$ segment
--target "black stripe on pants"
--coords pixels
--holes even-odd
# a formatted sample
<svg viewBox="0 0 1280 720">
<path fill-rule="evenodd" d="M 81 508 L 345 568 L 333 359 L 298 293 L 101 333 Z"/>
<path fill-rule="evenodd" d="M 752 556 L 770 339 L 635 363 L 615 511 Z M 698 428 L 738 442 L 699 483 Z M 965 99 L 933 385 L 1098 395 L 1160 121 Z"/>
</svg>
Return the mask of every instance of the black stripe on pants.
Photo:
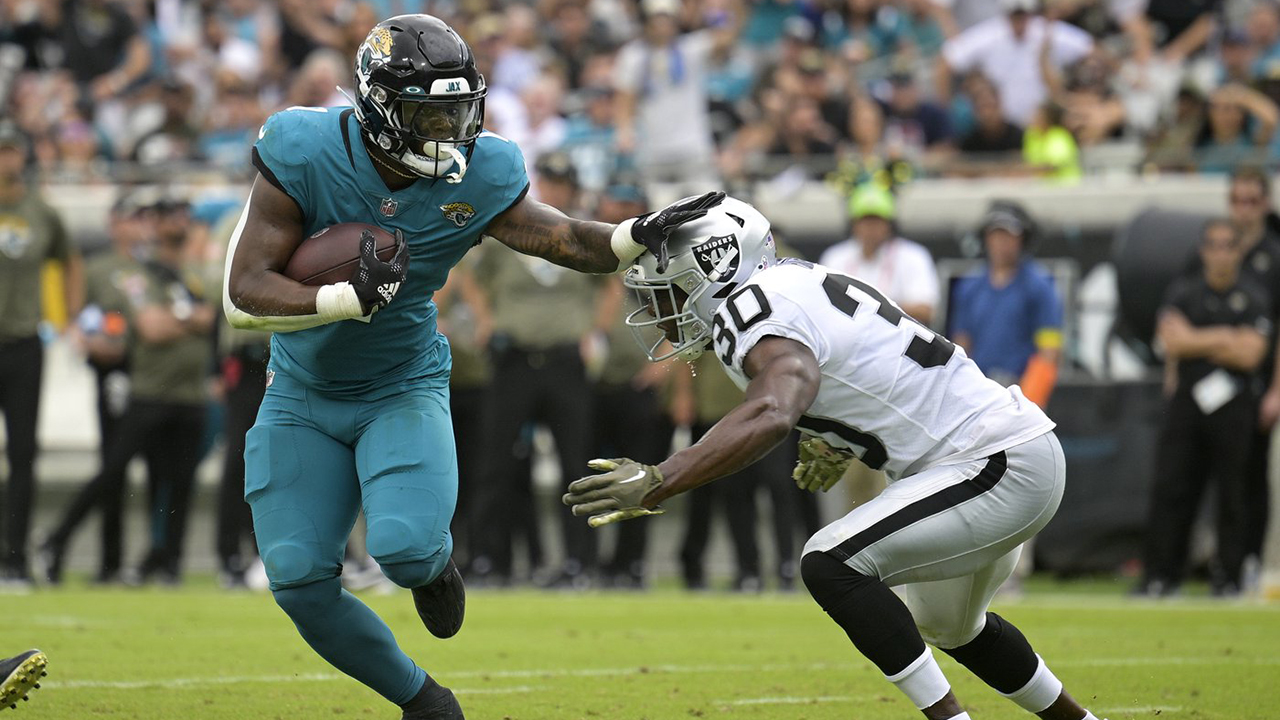
<svg viewBox="0 0 1280 720">
<path fill-rule="evenodd" d="M 828 553 L 843 561 L 847 561 L 869 546 L 893 533 L 979 496 L 993 489 L 1003 477 L 1007 469 L 1007 455 L 1002 451 L 988 457 L 987 463 L 976 476 L 945 488 L 900 509 L 832 548 Z"/>
</svg>

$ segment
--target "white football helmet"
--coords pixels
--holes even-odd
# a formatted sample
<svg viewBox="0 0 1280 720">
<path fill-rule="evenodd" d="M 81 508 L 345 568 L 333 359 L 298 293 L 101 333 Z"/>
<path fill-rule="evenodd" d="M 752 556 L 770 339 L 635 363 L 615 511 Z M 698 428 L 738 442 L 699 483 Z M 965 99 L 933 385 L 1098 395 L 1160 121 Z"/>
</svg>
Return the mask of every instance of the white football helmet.
<svg viewBox="0 0 1280 720">
<path fill-rule="evenodd" d="M 685 360 L 695 360 L 710 343 L 712 318 L 722 302 L 755 273 L 776 264 L 776 250 L 769 221 L 749 203 L 727 196 L 722 203 L 710 209 L 705 216 L 677 228 L 668 239 L 669 264 L 664 273 L 658 273 L 656 257 L 645 252 L 625 274 L 624 284 L 638 293 L 641 308 L 627 315 L 626 322 L 651 361 L 658 361 L 677 356 Z"/>
</svg>

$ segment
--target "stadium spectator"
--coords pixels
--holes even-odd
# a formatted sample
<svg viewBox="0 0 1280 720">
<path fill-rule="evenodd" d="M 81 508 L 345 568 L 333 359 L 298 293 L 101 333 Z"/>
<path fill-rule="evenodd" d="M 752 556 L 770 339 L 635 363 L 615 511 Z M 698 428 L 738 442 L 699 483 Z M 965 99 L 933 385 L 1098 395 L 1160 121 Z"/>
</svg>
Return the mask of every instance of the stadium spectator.
<svg viewBox="0 0 1280 720">
<path fill-rule="evenodd" d="M 578 94 L 584 107 L 566 118 L 561 149 L 571 157 L 583 189 L 588 192 L 597 193 L 603 190 L 611 175 L 615 172 L 618 159 L 615 153 L 615 129 L 613 119 L 613 88 L 608 85 L 591 85 L 581 89 Z"/>
<path fill-rule="evenodd" d="M 707 61 L 711 46 L 710 36 L 702 32 L 681 34 L 676 16 L 680 6 L 678 0 L 644 0 L 641 4 L 644 24 L 642 36 L 623 47 L 618 53 L 615 70 L 617 139 L 620 152 L 632 154 L 647 182 L 662 181 L 680 183 L 690 188 L 714 185 L 716 176 L 708 99 L 706 92 Z"/>
<path fill-rule="evenodd" d="M 1216 27 L 1215 17 L 1223 4 L 1223 0 L 1147 0 L 1145 15 L 1154 47 L 1158 49 L 1165 62 L 1172 65 L 1178 65 L 1195 54 L 1207 45 Z"/>
<path fill-rule="evenodd" d="M 566 119 L 560 115 L 564 94 L 564 86 L 560 77 L 547 73 L 529 80 L 521 94 L 521 99 L 526 109 L 527 133 L 521 146 L 527 161 L 536 168 L 538 158 L 544 153 L 555 150 L 564 144 L 567 128 Z"/>
<path fill-rule="evenodd" d="M 565 79 L 569 89 L 574 92 L 583 86 L 588 66 L 593 58 L 608 52 L 609 47 L 607 37 L 602 36 L 604 28 L 591 17 L 586 3 L 581 0 L 559 0 L 554 6 L 550 37 L 547 44 L 553 61 Z"/>
<path fill-rule="evenodd" d="M 513 508 L 512 498 L 532 494 L 524 489 L 533 479 L 520 473 L 520 461 L 511 453 L 527 424 L 542 422 L 553 435 L 563 483 L 579 477 L 588 459 L 592 419 L 591 394 L 586 372 L 590 349 L 585 341 L 594 330 L 608 328 L 616 314 L 599 277 L 586 275 L 494 245 L 485 248 L 474 269 L 486 294 L 493 331 L 489 342 L 493 376 L 486 401 L 490 453 L 478 511 L 488 524 L 470 569 L 480 584 L 507 584 L 512 574 L 512 531 L 520 512 L 532 513 L 532 507 Z M 596 568 L 597 545 L 595 532 L 565 510 L 561 515 L 565 554 L 563 565 L 541 580 L 550 586 L 577 589 L 590 588 Z M 574 212 L 581 201 L 576 172 L 569 157 L 562 153 L 544 153 L 535 167 L 540 200 L 566 212 Z"/>
<path fill-rule="evenodd" d="M 912 73 L 899 71 L 891 75 L 888 82 L 889 91 L 887 100 L 882 104 L 885 121 L 884 134 L 889 145 L 902 147 L 905 155 L 915 158 L 922 158 L 927 153 L 938 156 L 947 154 L 953 148 L 953 135 L 950 118 L 944 109 L 923 99 L 920 87 Z"/>
<path fill-rule="evenodd" d="M 980 229 L 986 261 L 981 271 L 962 279 L 956 284 L 949 312 L 950 337 L 965 349 L 986 376 L 1006 386 L 1018 384 L 1024 395 L 1042 408 L 1046 407 L 1056 379 L 1058 364 L 1061 358 L 1063 313 L 1062 302 L 1049 274 L 1031 255 L 1036 232 L 1034 221 L 1019 204 L 1007 201 L 997 201 L 987 210 Z"/>
<path fill-rule="evenodd" d="M 1235 167 L 1253 160 L 1262 148 L 1266 148 L 1271 141 L 1280 120 L 1280 108 L 1261 93 L 1241 85 L 1228 85 L 1214 91 L 1209 100 L 1206 122 L 1196 144 L 1196 166 L 1201 173 L 1230 173 Z"/>
<path fill-rule="evenodd" d="M 535 82 L 542 73 L 542 61 L 535 49 L 538 38 L 538 18 L 535 10 L 527 6 L 514 4 L 507 7 L 503 16 L 503 33 L 501 47 L 494 61 L 493 76 L 489 81 L 493 86 L 508 89 L 520 95 Z"/>
<path fill-rule="evenodd" d="M 31 585 L 27 545 L 35 492 L 36 430 L 40 407 L 40 392 L 44 363 L 44 348 L 38 330 L 43 316 L 41 277 L 46 261 L 62 263 L 62 299 L 69 315 L 74 317 L 82 305 L 83 267 L 79 255 L 68 238 L 58 213 L 44 202 L 36 188 L 28 184 L 26 176 L 29 142 L 11 121 L 1 121 L 0 126 L 0 413 L 4 413 L 8 472 L 0 523 L 3 527 L 0 549 L 0 588 L 25 589 Z"/>
<path fill-rule="evenodd" d="M 63 3 L 60 10 L 49 9 L 50 14 L 59 13 L 54 23 L 60 30 L 59 43 L 62 53 L 63 66 L 87 94 L 99 102 L 116 97 L 142 79 L 151 66 L 150 50 L 124 3 L 111 0 L 75 0 Z"/>
<path fill-rule="evenodd" d="M 1073 184 L 1079 181 L 1082 175 L 1079 157 L 1079 147 L 1072 133 L 1063 126 L 1064 112 L 1062 107 L 1049 100 L 1037 112 L 1023 134 L 1023 160 L 1032 171 L 1041 176 L 1061 184 Z"/>
<path fill-rule="evenodd" d="M 95 373 L 99 438 L 99 463 L 105 463 L 109 448 L 113 445 L 129 401 L 130 385 L 128 365 L 129 312 L 147 286 L 141 259 L 150 253 L 154 232 L 154 213 L 136 196 L 124 195 L 111 210 L 109 233 L 110 247 L 92 256 L 86 263 L 85 307 L 77 319 L 75 330 L 78 341 Z M 82 498 L 87 503 L 101 508 L 101 559 L 94 579 L 95 583 L 108 583 L 118 579 L 121 566 L 123 523 L 123 485 L 97 496 Z"/>
<path fill-rule="evenodd" d="M 169 77 L 161 83 L 159 98 L 160 118 L 154 127 L 144 129 L 132 148 L 131 160 L 144 165 L 172 165 L 193 161 L 199 156 L 200 129 L 194 121 L 193 113 L 195 97 L 193 88 L 176 77 Z"/>
<path fill-rule="evenodd" d="M 1239 591 L 1244 553 L 1244 487 L 1257 414 L 1258 367 L 1267 351 L 1272 312 L 1266 290 L 1238 272 L 1244 254 L 1242 241 L 1229 220 L 1219 218 L 1206 223 L 1200 245 L 1203 273 L 1178 279 L 1167 290 L 1156 333 L 1166 352 L 1165 385 L 1168 402 L 1163 420 L 1149 507 L 1143 578 L 1134 593 L 1156 597 L 1177 594 L 1183 577 L 1191 528 L 1206 484 L 1211 477 L 1215 480 L 1217 548 L 1211 576 L 1212 590 L 1216 596 L 1235 596 Z"/>
<path fill-rule="evenodd" d="M 921 245 L 896 235 L 896 201 L 890 191 L 869 182 L 859 187 L 850 198 L 848 208 L 851 221 L 851 237 L 824 250 L 819 263 L 836 271 L 872 284 L 901 306 L 911 316 L 927 325 L 932 322 L 939 295 L 937 272 L 929 252 Z"/>
<path fill-rule="evenodd" d="M 1006 120 L 1002 111 L 997 88 L 984 77 L 970 84 L 970 96 L 976 121 L 973 128 L 960 142 L 960 149 L 963 154 L 981 156 L 967 159 L 985 162 L 1003 162 L 1006 167 L 1017 162 L 1009 163 L 1008 159 L 1021 152 L 1023 140 L 1021 129 Z"/>
<path fill-rule="evenodd" d="M 1046 63 L 1057 69 L 1073 64 L 1088 55 L 1093 46 L 1092 38 L 1082 30 L 1063 22 L 1046 18 L 1039 13 L 1039 0 L 1000 0 L 1006 15 L 987 20 L 964 31 L 946 42 L 937 70 L 939 97 L 946 100 L 952 96 L 951 79 L 953 74 L 979 70 L 997 86 L 1005 117 L 1022 128 L 1029 124 L 1036 110 L 1049 94 L 1041 68 L 1042 47 L 1047 41 L 1052 45 Z"/>
<path fill-rule="evenodd" d="M 1251 84 L 1256 77 L 1262 77 L 1266 63 L 1259 64 L 1258 52 L 1244 31 L 1232 28 L 1223 34 L 1217 58 L 1217 63 L 1219 70 L 1218 84 Z"/>
<path fill-rule="evenodd" d="M 187 204 L 166 200 L 156 205 L 156 241 L 151 259 L 144 266 L 139 289 L 129 294 L 133 339 L 129 348 L 130 398 L 98 475 L 84 485 L 42 547 L 47 581 L 56 584 L 61 582 L 66 550 L 72 535 L 95 504 L 107 511 L 125 483 L 128 464 L 140 452 L 147 460 L 153 514 L 151 547 L 132 580 L 144 581 L 156 578 L 169 585 L 181 581 L 180 565 L 188 505 L 204 429 L 207 386 L 216 312 L 208 300 L 213 290 L 204 286 L 183 259 L 190 221 Z M 119 557 L 104 556 L 102 568 L 107 569 L 106 582 L 116 579 L 109 571 L 119 568 Z"/>
</svg>

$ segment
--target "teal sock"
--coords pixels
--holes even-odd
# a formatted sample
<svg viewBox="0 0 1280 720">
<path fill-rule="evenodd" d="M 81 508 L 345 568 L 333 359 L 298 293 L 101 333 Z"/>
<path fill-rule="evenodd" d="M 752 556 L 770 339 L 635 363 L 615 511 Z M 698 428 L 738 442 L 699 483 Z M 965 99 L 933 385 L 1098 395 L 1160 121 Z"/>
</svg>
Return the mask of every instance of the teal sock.
<svg viewBox="0 0 1280 720">
<path fill-rule="evenodd" d="M 322 657 L 339 670 L 368 686 L 388 700 L 399 705 L 412 701 L 428 677 L 398 646 L 389 628 L 370 608 L 342 588 L 337 577 L 302 586 L 272 591 L 276 601 L 294 622 L 304 640 Z"/>
</svg>

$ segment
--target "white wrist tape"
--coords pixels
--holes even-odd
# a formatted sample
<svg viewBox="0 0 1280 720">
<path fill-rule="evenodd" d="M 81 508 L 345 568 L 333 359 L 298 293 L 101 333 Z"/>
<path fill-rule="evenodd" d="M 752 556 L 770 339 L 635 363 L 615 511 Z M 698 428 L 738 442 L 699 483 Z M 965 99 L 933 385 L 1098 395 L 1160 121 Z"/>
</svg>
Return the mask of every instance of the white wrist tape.
<svg viewBox="0 0 1280 720">
<path fill-rule="evenodd" d="M 622 271 L 633 263 L 646 250 L 645 246 L 632 239 L 631 230 L 637 219 L 630 218 L 617 225 L 611 236 L 611 249 L 619 259 L 618 271 Z"/>
<path fill-rule="evenodd" d="M 361 317 L 365 314 L 362 305 L 354 289 L 348 281 L 320 286 L 316 296 L 316 312 L 325 323 Z"/>
</svg>

